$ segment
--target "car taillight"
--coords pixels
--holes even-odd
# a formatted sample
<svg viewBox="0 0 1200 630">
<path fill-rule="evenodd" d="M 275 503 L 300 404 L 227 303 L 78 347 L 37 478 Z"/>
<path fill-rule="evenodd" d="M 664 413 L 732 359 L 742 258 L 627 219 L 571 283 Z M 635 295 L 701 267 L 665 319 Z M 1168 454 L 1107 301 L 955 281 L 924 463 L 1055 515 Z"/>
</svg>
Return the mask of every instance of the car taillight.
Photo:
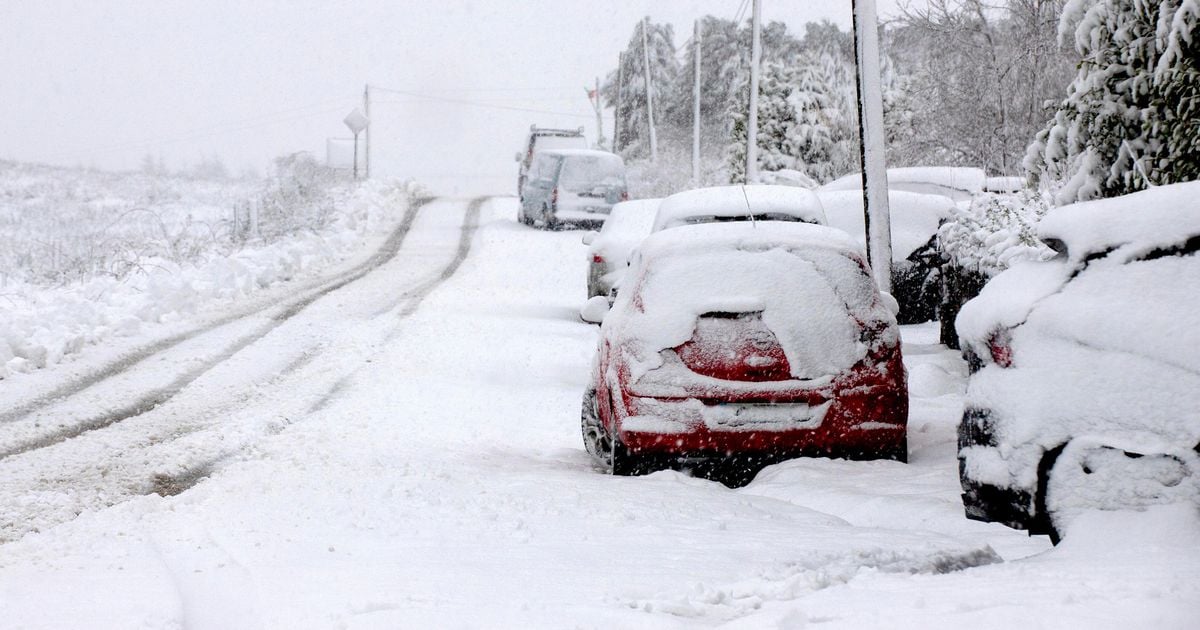
<svg viewBox="0 0 1200 630">
<path fill-rule="evenodd" d="M 994 363 L 1005 368 L 1011 367 L 1013 363 L 1013 352 L 1011 344 L 1011 332 L 1007 329 L 995 331 L 988 340 L 988 349 Z"/>
<path fill-rule="evenodd" d="M 629 200 L 629 194 L 627 190 L 623 190 L 625 191 L 622 191 L 620 197 L 620 201 L 624 202 Z"/>
<path fill-rule="evenodd" d="M 552 209 L 557 209 L 557 205 L 559 193 L 558 187 L 555 187 L 552 192 L 551 199 L 551 205 Z"/>
<path fill-rule="evenodd" d="M 605 259 L 599 254 L 593 254 L 592 262 L 596 264 L 601 264 L 605 263 Z"/>
<path fill-rule="evenodd" d="M 737 381 L 777 381 L 791 379 L 791 369 L 782 347 L 774 334 L 763 322 L 761 312 L 709 312 L 698 317 L 693 338 L 674 349 L 683 364 L 696 373 L 718 379 Z"/>
</svg>

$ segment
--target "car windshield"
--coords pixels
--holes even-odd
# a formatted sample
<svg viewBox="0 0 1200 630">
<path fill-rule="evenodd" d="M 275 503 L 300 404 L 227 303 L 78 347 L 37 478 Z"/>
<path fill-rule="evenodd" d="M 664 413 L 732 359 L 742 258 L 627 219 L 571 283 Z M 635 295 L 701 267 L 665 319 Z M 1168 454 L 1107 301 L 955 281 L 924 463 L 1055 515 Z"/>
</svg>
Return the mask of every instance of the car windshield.
<svg viewBox="0 0 1200 630">
<path fill-rule="evenodd" d="M 619 186 L 624 184 L 624 166 L 620 159 L 615 156 L 571 156 L 565 159 L 559 178 L 559 186 L 569 191 L 585 191 L 600 186 Z"/>
</svg>

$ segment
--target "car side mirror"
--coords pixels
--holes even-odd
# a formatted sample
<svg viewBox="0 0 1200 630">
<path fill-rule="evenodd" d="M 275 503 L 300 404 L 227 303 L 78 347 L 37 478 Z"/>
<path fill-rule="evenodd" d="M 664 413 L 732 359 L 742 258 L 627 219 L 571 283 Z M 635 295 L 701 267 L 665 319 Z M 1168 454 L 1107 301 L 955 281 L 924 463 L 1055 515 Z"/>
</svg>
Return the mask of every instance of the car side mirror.
<svg viewBox="0 0 1200 630">
<path fill-rule="evenodd" d="M 885 306 L 893 316 L 897 316 L 900 312 L 900 307 L 898 301 L 888 292 L 881 292 L 880 295 L 882 301 Z"/>
<path fill-rule="evenodd" d="M 608 298 L 604 296 L 593 296 L 585 302 L 580 311 L 581 318 L 586 322 L 598 324 L 602 322 L 611 308 Z"/>
<path fill-rule="evenodd" d="M 583 234 L 581 240 L 584 245 L 592 245 L 599 233 L 593 230 L 594 231 L 589 231 Z"/>
<path fill-rule="evenodd" d="M 516 152 L 514 155 L 514 161 L 519 162 L 521 162 L 523 156 L 521 152 Z"/>
</svg>

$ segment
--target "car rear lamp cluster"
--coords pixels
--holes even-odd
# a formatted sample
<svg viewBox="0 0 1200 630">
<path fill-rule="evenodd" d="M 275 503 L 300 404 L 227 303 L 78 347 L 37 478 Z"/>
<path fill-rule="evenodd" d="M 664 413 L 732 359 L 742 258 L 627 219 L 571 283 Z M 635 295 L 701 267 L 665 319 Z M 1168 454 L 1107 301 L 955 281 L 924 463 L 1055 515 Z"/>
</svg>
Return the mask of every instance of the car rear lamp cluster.
<svg viewBox="0 0 1200 630">
<path fill-rule="evenodd" d="M 553 188 L 551 198 L 551 208 L 557 211 L 557 204 L 559 196 L 559 191 L 557 186 Z"/>
<path fill-rule="evenodd" d="M 1013 356 L 1011 332 L 1007 329 L 1001 329 L 993 333 L 989 338 L 987 343 L 989 352 L 994 363 L 1004 368 L 1012 367 L 1013 361 Z"/>
</svg>

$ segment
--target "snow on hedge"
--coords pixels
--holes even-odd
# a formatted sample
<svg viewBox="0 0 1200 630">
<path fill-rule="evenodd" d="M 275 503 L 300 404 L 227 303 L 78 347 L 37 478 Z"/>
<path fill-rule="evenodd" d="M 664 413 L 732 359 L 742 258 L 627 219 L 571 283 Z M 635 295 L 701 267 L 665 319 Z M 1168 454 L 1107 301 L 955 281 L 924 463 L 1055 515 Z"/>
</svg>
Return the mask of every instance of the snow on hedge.
<svg viewBox="0 0 1200 630">
<path fill-rule="evenodd" d="M 40 268 L 35 262 L 14 270 L 14 259 L 5 259 L 4 281 L 0 288 L 0 378 L 52 365 L 86 348 L 116 336 L 134 336 L 157 324 L 186 320 L 213 302 L 234 301 L 281 282 L 309 275 L 348 257 L 363 246 L 363 239 L 392 227 L 417 189 L 411 183 L 394 184 L 369 183 L 354 190 L 342 188 L 330 190 L 328 221 L 278 236 L 272 242 L 252 241 L 237 245 L 223 239 L 189 240 L 195 251 L 175 259 L 164 249 L 145 256 L 131 251 L 124 273 L 116 274 L 99 259 L 80 263 L 70 283 L 48 284 L 31 269 Z M 125 178 L 112 174 L 53 183 L 23 174 L 5 179 L 5 239 L 19 249 L 28 245 L 25 220 L 44 226 L 48 220 L 20 215 L 20 202 L 46 194 L 45 184 L 69 190 L 111 183 L 108 195 L 97 189 L 87 193 L 97 200 L 65 209 L 64 214 L 85 208 L 78 231 L 103 223 L 91 220 L 93 209 L 124 202 L 117 195 L 140 186 L 141 174 Z M 166 225 L 196 224 L 198 215 L 212 216 L 214 206 L 190 207 L 185 185 L 168 182 L 174 191 L 171 201 L 136 214 L 154 213 Z M 78 235 L 67 216 L 56 218 L 62 239 L 85 243 L 90 234 Z M 246 188 L 237 186 L 215 191 L 220 186 L 209 182 L 214 197 L 236 198 Z M 111 222 L 124 239 L 140 233 L 144 225 L 121 225 L 119 219 Z M 24 194 L 19 187 L 32 183 Z"/>
<path fill-rule="evenodd" d="M 1015 195 L 983 193 L 975 196 L 967 207 L 955 209 L 951 218 L 938 229 L 938 238 L 940 247 L 951 263 L 961 268 L 975 270 L 992 277 L 1021 260 L 1043 260 L 1054 254 L 1037 236 L 1037 224 L 1049 208 L 1047 200 L 1039 193 L 1027 190 Z"/>
</svg>

